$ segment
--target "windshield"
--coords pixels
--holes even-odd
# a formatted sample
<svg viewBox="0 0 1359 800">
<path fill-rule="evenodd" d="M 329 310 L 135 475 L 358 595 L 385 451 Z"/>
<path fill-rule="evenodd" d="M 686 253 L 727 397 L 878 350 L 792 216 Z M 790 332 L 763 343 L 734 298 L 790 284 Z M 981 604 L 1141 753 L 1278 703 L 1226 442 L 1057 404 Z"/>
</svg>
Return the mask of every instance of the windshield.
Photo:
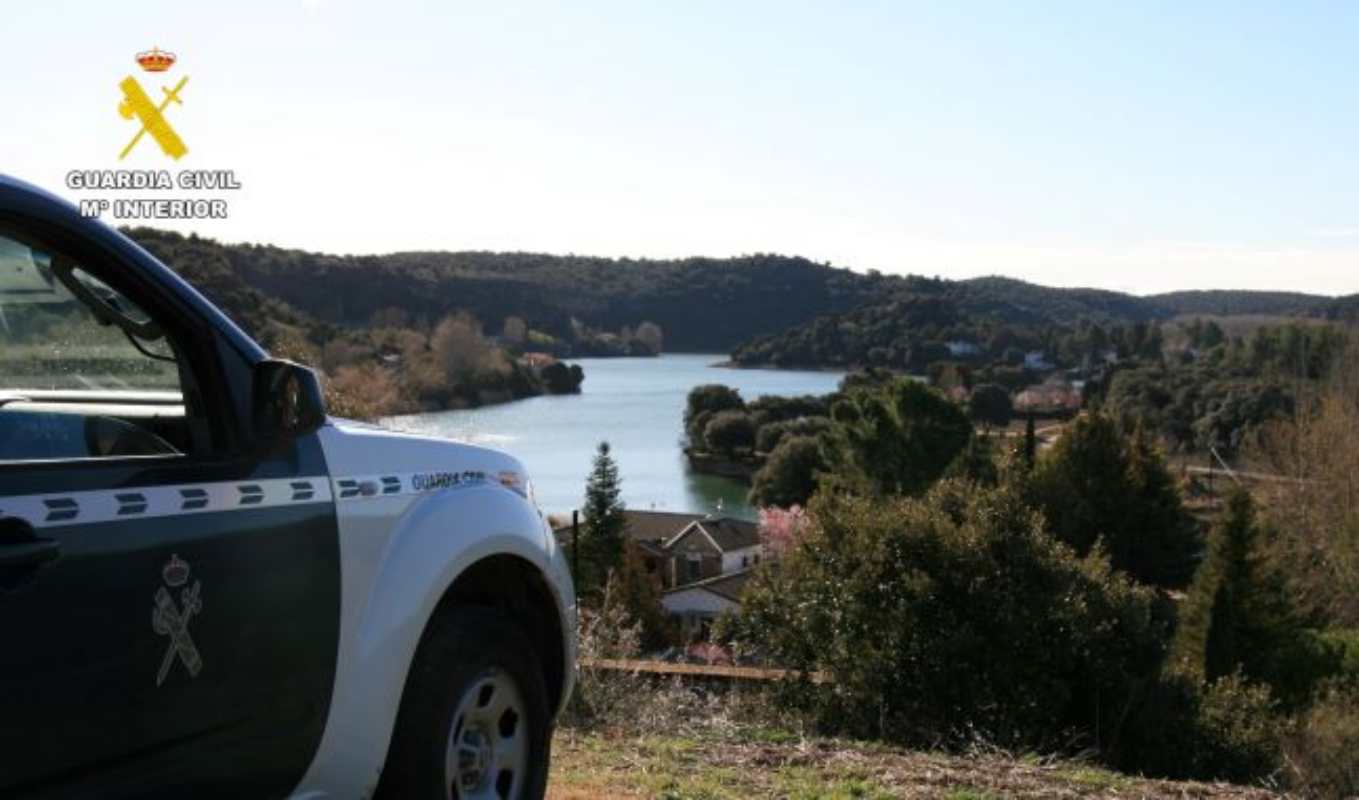
<svg viewBox="0 0 1359 800">
<path fill-rule="evenodd" d="M 104 321 L 63 285 L 53 270 L 53 255 L 0 234 L 0 392 L 12 394 L 28 391 L 61 390 L 118 391 L 179 391 L 179 377 L 172 350 L 164 338 L 153 340 L 135 338 L 121 327 Z M 149 316 L 124 296 L 77 265 L 70 274 L 109 307 L 132 321 L 149 321 Z"/>
</svg>

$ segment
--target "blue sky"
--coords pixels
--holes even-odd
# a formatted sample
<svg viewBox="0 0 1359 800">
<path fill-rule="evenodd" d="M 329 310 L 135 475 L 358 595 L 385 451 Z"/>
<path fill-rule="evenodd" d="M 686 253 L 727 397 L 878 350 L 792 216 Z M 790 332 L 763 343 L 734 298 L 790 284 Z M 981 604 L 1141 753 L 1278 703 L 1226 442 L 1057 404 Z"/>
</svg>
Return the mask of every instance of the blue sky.
<svg viewBox="0 0 1359 800">
<path fill-rule="evenodd" d="M 8 8 L 0 62 L 10 114 L 0 130 L 0 169 L 76 198 L 62 183 L 70 169 L 234 169 L 246 188 L 231 195 L 231 218 L 170 226 L 230 241 L 256 241 L 334 252 L 384 252 L 415 249 L 506 249 L 656 257 L 783 252 L 862 269 L 962 277 L 998 273 L 1055 285 L 1089 285 L 1140 292 L 1217 287 L 1359 292 L 1359 4 L 1120 3 L 494 3 L 308 0 L 220 4 L 43 2 Z M 115 158 L 134 126 L 116 114 L 118 80 L 129 73 L 153 88 L 189 74 L 183 105 L 166 113 L 191 150 L 178 164 L 143 144 L 121 165 Z M 163 78 L 139 72 L 131 55 L 154 44 L 180 54 L 179 64 Z"/>
</svg>

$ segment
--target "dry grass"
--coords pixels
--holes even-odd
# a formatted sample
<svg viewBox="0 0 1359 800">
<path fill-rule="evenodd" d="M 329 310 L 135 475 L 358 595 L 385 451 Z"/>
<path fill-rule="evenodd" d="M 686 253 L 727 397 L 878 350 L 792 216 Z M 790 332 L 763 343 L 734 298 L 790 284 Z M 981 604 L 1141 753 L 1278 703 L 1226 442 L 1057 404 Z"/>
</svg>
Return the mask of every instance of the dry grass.
<svg viewBox="0 0 1359 800">
<path fill-rule="evenodd" d="M 983 752 L 962 756 L 915 752 L 867 743 L 797 737 L 762 728 L 723 725 L 704 732 L 656 735 L 565 728 L 557 732 L 548 797 L 554 800 L 603 800 L 609 798 L 663 798 L 667 800 L 761 798 L 934 798 L 949 800 L 1020 797 L 1025 798 L 1265 798 L 1277 796 L 1264 790 L 1229 785 L 1160 781 L 1135 778 L 1077 762 Z"/>
<path fill-rule="evenodd" d="M 1268 791 L 1231 785 L 1156 781 L 1127 776 L 1084 761 L 1005 753 L 979 744 L 963 755 L 914 751 L 888 745 L 812 736 L 809 720 L 779 703 L 774 688 L 761 683 L 686 682 L 683 676 L 658 676 L 589 668 L 581 670 L 577 691 L 555 737 L 548 797 L 554 800 L 612 800 L 618 798 L 660 798 L 664 800 L 712 800 L 848 798 L 938 798 L 942 800 L 980 800 L 994 798 L 1274 798 Z M 635 658 L 637 629 L 615 610 L 582 617 L 581 642 L 585 658 Z"/>
</svg>

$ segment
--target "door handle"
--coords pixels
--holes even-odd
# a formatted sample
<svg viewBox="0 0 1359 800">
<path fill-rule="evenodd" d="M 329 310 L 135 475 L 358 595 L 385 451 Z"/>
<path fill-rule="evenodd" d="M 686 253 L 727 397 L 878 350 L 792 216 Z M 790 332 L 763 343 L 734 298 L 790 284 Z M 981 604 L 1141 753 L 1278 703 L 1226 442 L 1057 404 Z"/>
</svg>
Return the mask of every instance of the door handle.
<svg viewBox="0 0 1359 800">
<path fill-rule="evenodd" d="M 60 541 L 36 538 L 32 526 L 21 518 L 0 518 L 0 568 L 7 568 L 37 566 L 55 560 L 60 554 Z"/>
<path fill-rule="evenodd" d="M 60 543 L 54 540 L 41 539 L 17 544 L 0 545 L 0 568 L 6 568 L 41 565 L 56 559 L 60 553 Z"/>
</svg>

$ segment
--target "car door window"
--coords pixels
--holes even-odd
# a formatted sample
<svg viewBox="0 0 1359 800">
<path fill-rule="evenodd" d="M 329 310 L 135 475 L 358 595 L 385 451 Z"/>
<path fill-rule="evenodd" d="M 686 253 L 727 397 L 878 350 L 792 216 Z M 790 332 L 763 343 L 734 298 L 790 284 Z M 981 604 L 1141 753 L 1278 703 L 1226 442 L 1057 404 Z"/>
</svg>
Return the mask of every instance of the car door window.
<svg viewBox="0 0 1359 800">
<path fill-rule="evenodd" d="M 180 369 L 174 346 L 152 316 L 97 276 L 95 269 L 0 233 L 0 462 L 81 458 L 176 455 L 185 451 L 188 441 Z"/>
</svg>

